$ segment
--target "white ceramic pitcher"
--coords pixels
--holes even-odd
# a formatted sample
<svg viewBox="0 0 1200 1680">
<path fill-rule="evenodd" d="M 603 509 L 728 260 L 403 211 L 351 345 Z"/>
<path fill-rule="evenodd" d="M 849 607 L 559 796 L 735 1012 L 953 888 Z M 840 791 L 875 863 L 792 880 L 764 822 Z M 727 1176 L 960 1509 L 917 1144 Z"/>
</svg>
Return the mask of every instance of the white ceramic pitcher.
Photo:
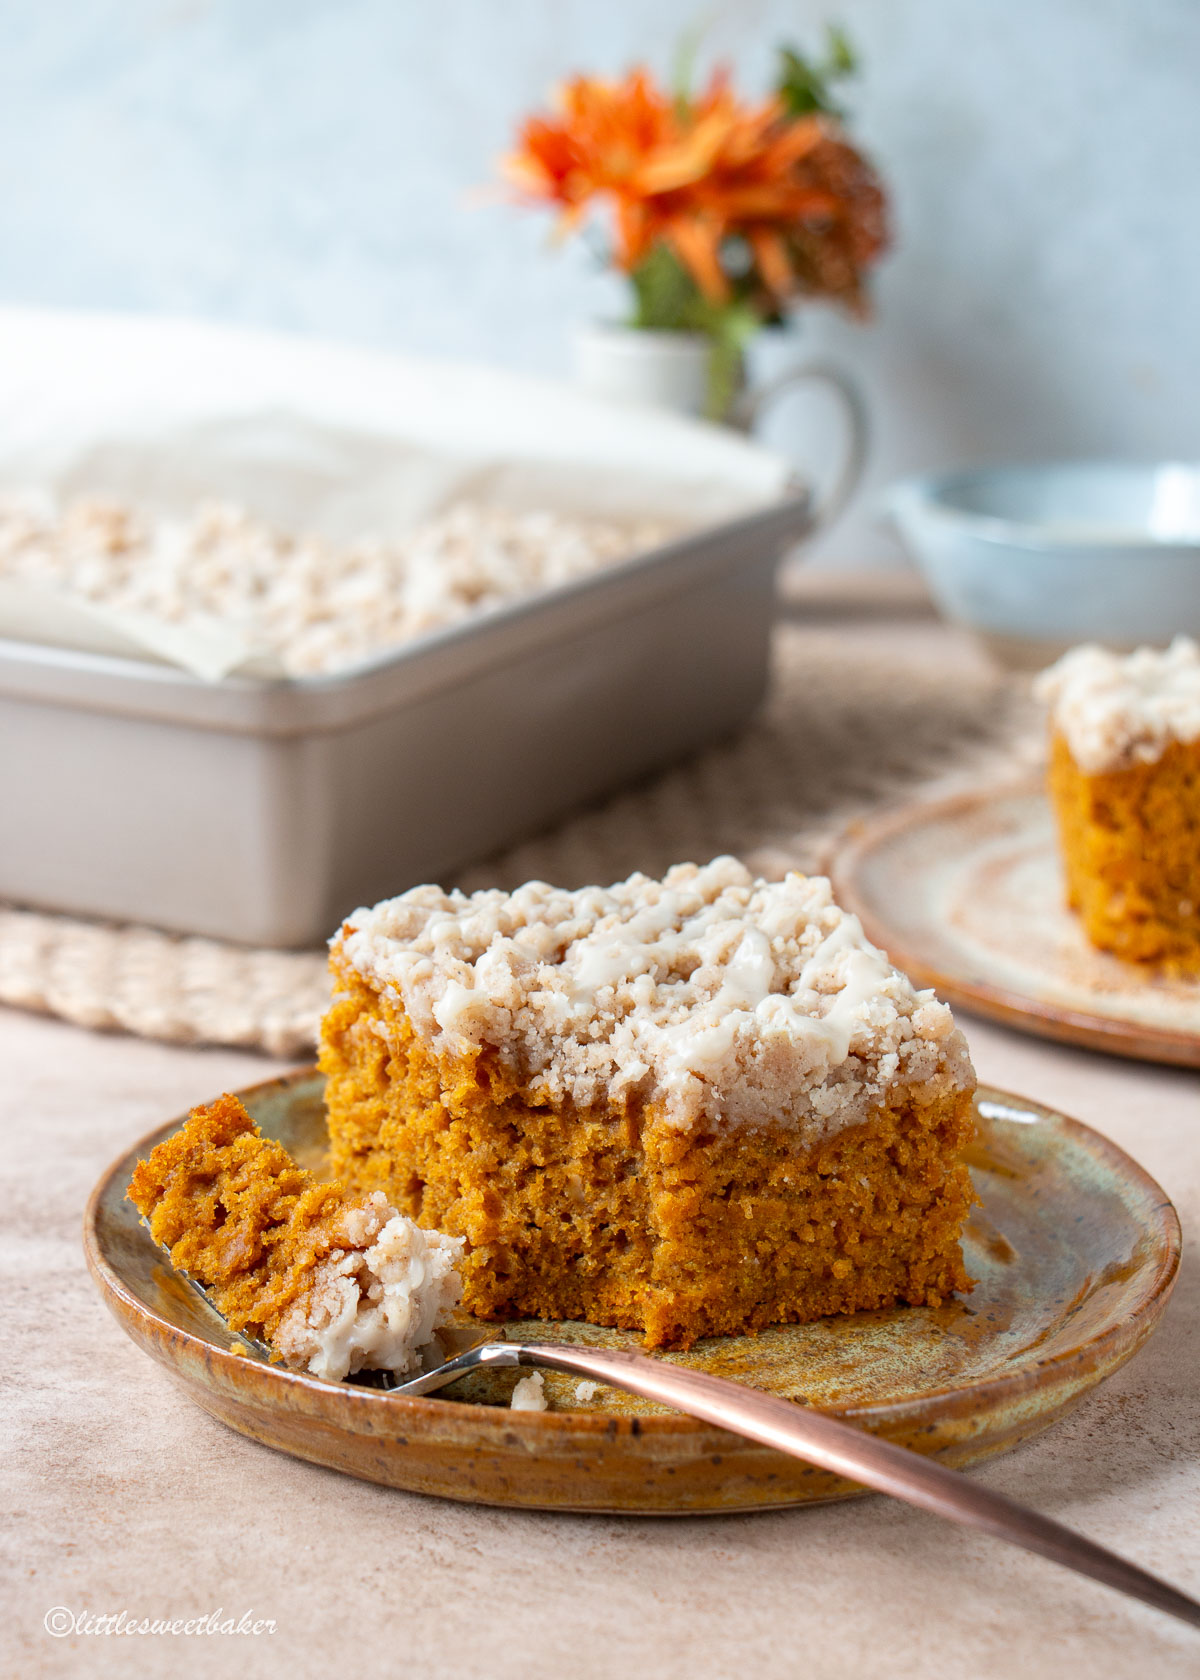
<svg viewBox="0 0 1200 1680">
<path fill-rule="evenodd" d="M 648 330 L 598 322 L 576 330 L 573 361 L 578 382 L 593 395 L 666 409 L 688 417 L 703 417 L 708 397 L 711 342 L 703 333 Z M 726 423 L 749 434 L 767 407 L 785 393 L 804 383 L 820 383 L 833 393 L 843 409 L 846 433 L 846 457 L 820 505 L 820 524 L 828 524 L 841 511 L 860 478 L 867 456 L 868 428 L 866 405 L 858 387 L 841 369 L 818 360 L 788 367 L 756 388 L 743 387 L 734 400 Z"/>
</svg>

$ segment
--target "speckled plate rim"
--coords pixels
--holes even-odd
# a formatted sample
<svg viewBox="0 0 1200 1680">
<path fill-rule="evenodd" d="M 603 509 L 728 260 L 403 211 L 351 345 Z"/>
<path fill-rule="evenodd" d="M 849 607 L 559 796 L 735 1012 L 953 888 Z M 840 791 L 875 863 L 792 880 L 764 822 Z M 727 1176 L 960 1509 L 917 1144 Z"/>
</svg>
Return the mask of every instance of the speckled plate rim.
<svg viewBox="0 0 1200 1680">
<path fill-rule="evenodd" d="M 822 861 L 838 903 L 858 916 L 869 939 L 886 951 L 891 961 L 921 987 L 933 987 L 945 1001 L 971 1009 L 981 1015 L 1035 1035 L 1132 1059 L 1200 1068 L 1200 1036 L 1070 1008 L 946 968 L 923 952 L 919 944 L 896 930 L 865 893 L 859 874 L 867 860 L 902 836 L 929 825 L 951 822 L 983 808 L 1041 793 L 1041 783 L 1029 777 L 992 788 L 971 790 L 934 801 L 915 801 L 851 823 Z"/>
<path fill-rule="evenodd" d="M 133 1335 L 129 1321 L 142 1321 L 166 1350 L 175 1345 L 214 1362 L 234 1386 L 249 1375 L 275 1389 L 283 1405 L 289 1391 L 301 1391 L 324 1411 L 326 1406 L 382 1417 L 413 1416 L 469 1418 L 485 1431 L 498 1425 L 536 1440 L 547 1432 L 604 1436 L 615 1433 L 649 1436 L 696 1435 L 727 1443 L 729 1436 L 685 1416 L 622 1417 L 584 1412 L 514 1412 L 493 1406 L 425 1397 L 397 1397 L 323 1380 L 234 1354 L 169 1322 L 128 1289 L 106 1255 L 97 1225 L 99 1207 L 114 1179 L 123 1174 L 125 1189 L 134 1163 L 185 1121 L 182 1115 L 146 1135 L 110 1165 L 91 1192 L 83 1219 L 83 1244 L 88 1268 L 117 1319 Z M 1055 1108 L 995 1087 L 979 1086 L 975 1100 L 1040 1114 L 1063 1128 L 1086 1151 L 1101 1159 L 1145 1205 L 1151 1252 L 1141 1269 L 1146 1274 L 1140 1299 L 1134 1308 L 1071 1348 L 1038 1360 L 1033 1368 L 926 1389 L 899 1399 L 821 1407 L 823 1411 L 884 1432 L 930 1410 L 938 1401 L 971 1396 L 980 1407 L 998 1406 L 1018 1399 L 1059 1371 L 1104 1366 L 1106 1375 L 1139 1348 L 1165 1308 L 1181 1261 L 1181 1229 L 1174 1205 L 1154 1179 L 1111 1140 Z M 319 1070 L 308 1066 L 235 1093 L 246 1104 L 313 1079 Z"/>
</svg>

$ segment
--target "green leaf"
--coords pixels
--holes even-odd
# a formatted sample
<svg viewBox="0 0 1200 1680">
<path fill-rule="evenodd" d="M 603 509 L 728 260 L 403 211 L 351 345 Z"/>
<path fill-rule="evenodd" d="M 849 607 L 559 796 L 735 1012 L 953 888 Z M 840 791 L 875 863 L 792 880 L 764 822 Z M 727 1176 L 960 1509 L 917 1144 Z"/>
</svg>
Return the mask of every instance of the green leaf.
<svg viewBox="0 0 1200 1680">
<path fill-rule="evenodd" d="M 838 25 L 826 24 L 825 57 L 822 62 L 806 56 L 793 47 L 785 46 L 779 50 L 779 71 L 777 89 L 790 116 L 798 118 L 816 112 L 844 119 L 845 113 L 832 96 L 831 84 L 858 73 L 858 57 L 848 33 Z"/>
<path fill-rule="evenodd" d="M 858 60 L 857 53 L 846 31 L 840 25 L 826 24 L 828 71 L 831 78 L 856 75 L 858 68 Z"/>
<path fill-rule="evenodd" d="M 778 88 L 790 116 L 799 117 L 816 112 L 827 112 L 831 110 L 826 90 L 816 67 L 794 49 L 785 47 L 780 50 L 781 67 Z"/>
</svg>

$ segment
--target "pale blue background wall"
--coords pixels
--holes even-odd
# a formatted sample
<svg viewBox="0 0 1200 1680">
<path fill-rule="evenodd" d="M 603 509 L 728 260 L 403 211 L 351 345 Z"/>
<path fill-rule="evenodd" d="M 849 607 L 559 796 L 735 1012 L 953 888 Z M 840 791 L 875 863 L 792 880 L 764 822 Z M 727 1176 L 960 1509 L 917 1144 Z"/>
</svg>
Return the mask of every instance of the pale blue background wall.
<svg viewBox="0 0 1200 1680">
<path fill-rule="evenodd" d="M 893 182 L 900 244 L 879 281 L 879 321 L 865 331 L 816 317 L 808 335 L 854 364 L 870 388 L 877 422 L 874 486 L 903 470 L 971 459 L 1098 452 L 1200 456 L 1200 3 L 1182 0 L 738 0 L 436 0 L 0 0 L 0 299 L 193 313 L 446 354 L 490 358 L 549 374 L 566 370 L 571 322 L 613 309 L 614 291 L 581 247 L 549 254 L 542 220 L 470 199 L 521 112 L 573 67 L 614 70 L 639 56 L 665 68 L 682 30 L 708 16 L 710 52 L 735 53 L 748 83 L 762 82 L 776 39 L 813 34 L 831 11 L 849 23 L 867 62 L 854 98 L 862 132 Z M 889 543 L 868 522 L 865 501 L 825 548 L 838 559 L 885 558 Z M 800 447 L 813 421 L 783 416 L 775 435 Z"/>
</svg>

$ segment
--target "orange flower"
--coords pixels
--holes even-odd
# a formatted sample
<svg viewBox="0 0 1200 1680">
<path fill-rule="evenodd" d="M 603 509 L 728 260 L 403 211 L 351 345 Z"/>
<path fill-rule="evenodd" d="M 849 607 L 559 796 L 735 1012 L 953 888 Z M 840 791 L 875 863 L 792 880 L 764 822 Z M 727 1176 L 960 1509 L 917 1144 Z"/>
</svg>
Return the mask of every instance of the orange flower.
<svg viewBox="0 0 1200 1680">
<path fill-rule="evenodd" d="M 577 76 L 559 91 L 557 116 L 529 118 L 521 128 L 519 150 L 506 163 L 508 176 L 530 198 L 559 206 L 561 232 L 573 229 L 597 200 L 609 202 L 613 215 L 616 263 L 630 273 L 658 241 L 669 245 L 713 304 L 729 300 L 732 286 L 721 259 L 728 239 L 745 240 L 768 313 L 799 293 L 838 296 L 855 308 L 862 308 L 862 273 L 886 245 L 883 192 L 870 166 L 843 136 L 836 121 L 822 115 L 788 118 L 778 97 L 744 104 L 734 96 L 726 71 L 717 71 L 701 96 L 685 105 L 667 98 L 645 69 L 635 69 L 619 82 Z"/>
</svg>

